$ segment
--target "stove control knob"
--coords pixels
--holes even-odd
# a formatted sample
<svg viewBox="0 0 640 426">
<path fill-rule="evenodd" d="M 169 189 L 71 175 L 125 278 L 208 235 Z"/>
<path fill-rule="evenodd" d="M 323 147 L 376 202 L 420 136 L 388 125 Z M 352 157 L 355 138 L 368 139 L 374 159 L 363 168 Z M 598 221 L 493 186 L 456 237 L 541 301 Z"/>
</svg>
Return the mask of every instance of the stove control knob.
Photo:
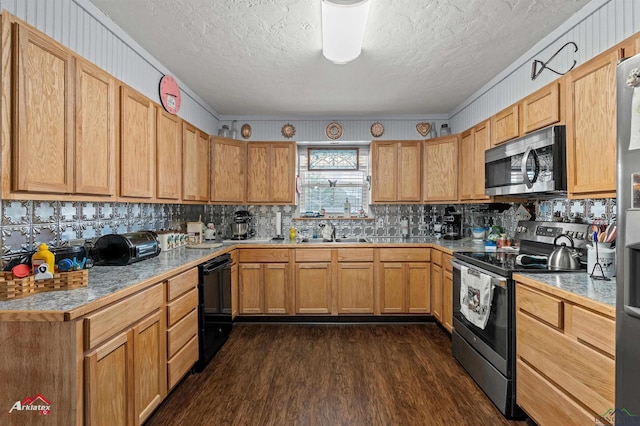
<svg viewBox="0 0 640 426">
<path fill-rule="evenodd" d="M 568 231 L 567 230 L 566 235 L 572 238 L 574 237 L 574 232 L 572 231 Z"/>
<path fill-rule="evenodd" d="M 584 238 L 584 233 L 580 232 L 576 232 L 575 237 L 575 239 L 579 239 L 579 240 Z"/>
</svg>

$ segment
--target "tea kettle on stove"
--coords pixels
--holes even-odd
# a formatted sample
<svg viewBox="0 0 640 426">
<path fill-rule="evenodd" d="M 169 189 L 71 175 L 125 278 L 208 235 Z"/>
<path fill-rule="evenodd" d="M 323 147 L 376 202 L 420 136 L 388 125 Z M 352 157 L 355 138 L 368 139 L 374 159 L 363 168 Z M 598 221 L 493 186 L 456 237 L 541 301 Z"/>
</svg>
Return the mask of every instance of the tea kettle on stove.
<svg viewBox="0 0 640 426">
<path fill-rule="evenodd" d="M 569 236 L 565 234 L 560 234 L 554 240 L 554 250 L 549 257 L 548 262 L 548 269 L 553 270 L 580 270 L 580 253 L 575 248 L 573 239 Z M 559 246 L 557 246 L 557 240 L 562 237 L 567 238 L 571 244 L 571 248 L 568 248 L 564 242 Z"/>
</svg>

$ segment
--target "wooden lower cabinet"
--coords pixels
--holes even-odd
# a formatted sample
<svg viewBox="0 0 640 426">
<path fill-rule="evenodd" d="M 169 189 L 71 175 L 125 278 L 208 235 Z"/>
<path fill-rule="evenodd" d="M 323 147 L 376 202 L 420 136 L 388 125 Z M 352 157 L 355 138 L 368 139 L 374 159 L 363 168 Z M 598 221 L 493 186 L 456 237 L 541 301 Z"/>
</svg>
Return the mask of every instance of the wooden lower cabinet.
<svg viewBox="0 0 640 426">
<path fill-rule="evenodd" d="M 338 273 L 337 286 L 337 306 L 338 314 L 374 314 L 374 270 L 373 263 L 362 262 L 352 263 L 340 262 L 337 269 Z"/>
<path fill-rule="evenodd" d="M 168 390 L 172 389 L 188 372 L 197 360 L 199 355 L 198 338 L 198 302 L 199 298 L 197 286 L 199 277 L 197 268 L 193 268 L 167 280 L 167 302 L 166 306 L 167 328 L 166 338 L 167 356 L 166 381 Z"/>
<path fill-rule="evenodd" d="M 453 274 L 451 262 L 453 257 L 449 254 L 433 249 L 432 250 L 431 277 L 431 307 L 432 313 L 436 320 L 441 323 L 444 328 L 451 333 L 453 328 L 452 324 L 453 302 Z"/>
<path fill-rule="evenodd" d="M 516 351 L 517 361 L 516 372 L 517 380 L 516 397 L 518 405 L 539 425 L 570 424 L 610 424 L 612 419 L 600 417 L 614 407 L 615 377 L 615 308 L 603 305 L 601 309 L 596 302 L 581 307 L 580 301 L 570 294 L 565 299 L 557 288 L 534 282 L 528 278 L 525 284 L 516 277 Z"/>
<path fill-rule="evenodd" d="M 452 333 L 453 327 L 453 275 L 451 271 L 445 270 L 443 274 L 442 287 L 442 326 L 450 332 L 448 333 Z"/>
<path fill-rule="evenodd" d="M 264 270 L 264 311 L 268 314 L 286 314 L 290 313 L 288 300 L 289 264 L 268 264 L 263 266 Z"/>
<path fill-rule="evenodd" d="M 239 268 L 237 264 L 232 264 L 231 269 L 232 306 L 232 320 L 235 319 L 239 312 L 239 279 L 238 274 Z"/>
<path fill-rule="evenodd" d="M 310 262 L 308 263 L 296 263 L 295 268 L 295 314 L 330 314 L 332 311 L 332 267 L 330 262 Z"/>
<path fill-rule="evenodd" d="M 166 383 L 166 346 L 164 337 L 165 329 L 163 311 L 159 309 L 129 329 L 117 335 L 85 355 L 85 422 L 89 425 L 115 425 L 142 424 L 159 405 L 167 394 Z"/>
<path fill-rule="evenodd" d="M 133 373 L 133 330 L 127 330 L 113 338 L 85 356 L 85 421 L 87 425 L 128 425 L 134 423 L 134 399 Z"/>
<path fill-rule="evenodd" d="M 380 287 L 380 313 L 385 314 L 404 314 L 409 313 L 422 314 L 431 312 L 431 272 L 430 263 L 424 262 L 410 262 L 404 263 L 387 262 L 381 263 L 379 271 Z"/>
<path fill-rule="evenodd" d="M 134 378 L 135 412 L 135 424 L 142 424 L 161 403 L 167 393 L 166 352 L 165 327 L 162 311 L 158 311 L 136 325 L 133 329 L 133 374 Z"/>
<path fill-rule="evenodd" d="M 432 262 L 431 269 L 431 305 L 432 313 L 438 322 L 442 322 L 443 294 L 443 278 L 442 267 Z"/>
<path fill-rule="evenodd" d="M 288 263 L 269 263 L 265 264 L 255 263 L 241 263 L 239 266 L 238 276 L 239 286 L 239 314 L 290 314 L 289 301 L 289 277 L 290 271 Z"/>
</svg>

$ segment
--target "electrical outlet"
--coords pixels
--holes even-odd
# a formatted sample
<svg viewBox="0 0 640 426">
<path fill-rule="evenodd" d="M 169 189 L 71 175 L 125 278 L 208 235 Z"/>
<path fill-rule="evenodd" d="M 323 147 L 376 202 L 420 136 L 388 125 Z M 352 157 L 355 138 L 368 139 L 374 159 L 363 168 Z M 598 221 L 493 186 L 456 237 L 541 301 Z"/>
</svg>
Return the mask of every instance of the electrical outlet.
<svg viewBox="0 0 640 426">
<path fill-rule="evenodd" d="M 419 230 L 422 231 L 426 230 L 427 228 L 426 224 L 419 224 L 418 227 Z"/>
</svg>

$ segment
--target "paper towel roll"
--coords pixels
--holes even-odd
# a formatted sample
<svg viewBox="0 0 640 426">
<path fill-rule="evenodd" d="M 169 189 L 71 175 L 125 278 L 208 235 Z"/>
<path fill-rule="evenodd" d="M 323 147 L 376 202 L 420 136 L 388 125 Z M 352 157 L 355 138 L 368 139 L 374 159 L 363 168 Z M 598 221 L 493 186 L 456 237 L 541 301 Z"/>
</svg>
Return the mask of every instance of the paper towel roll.
<svg viewBox="0 0 640 426">
<path fill-rule="evenodd" d="M 276 235 L 281 236 L 282 234 L 282 213 L 280 212 L 276 212 Z"/>
</svg>

